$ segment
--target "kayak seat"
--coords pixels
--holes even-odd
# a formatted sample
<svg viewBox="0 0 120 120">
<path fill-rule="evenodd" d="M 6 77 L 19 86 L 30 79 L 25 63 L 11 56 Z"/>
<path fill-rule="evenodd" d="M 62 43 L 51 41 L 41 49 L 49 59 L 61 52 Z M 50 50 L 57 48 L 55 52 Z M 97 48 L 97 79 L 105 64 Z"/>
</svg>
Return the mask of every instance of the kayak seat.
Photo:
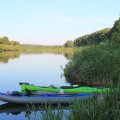
<svg viewBox="0 0 120 120">
<path fill-rule="evenodd" d="M 30 96 L 33 95 L 31 91 L 29 89 L 25 88 L 26 96 Z"/>
<path fill-rule="evenodd" d="M 25 82 L 19 82 L 19 85 L 24 85 L 22 84 L 29 85 L 29 83 Z"/>
</svg>

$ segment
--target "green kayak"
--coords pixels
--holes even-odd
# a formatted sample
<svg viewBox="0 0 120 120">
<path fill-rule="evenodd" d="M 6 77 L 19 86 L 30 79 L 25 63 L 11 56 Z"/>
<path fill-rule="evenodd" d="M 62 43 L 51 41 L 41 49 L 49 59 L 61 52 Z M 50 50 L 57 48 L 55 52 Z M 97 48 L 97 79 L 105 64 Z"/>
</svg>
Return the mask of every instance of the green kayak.
<svg viewBox="0 0 120 120">
<path fill-rule="evenodd" d="M 110 90 L 110 88 L 103 88 L 89 87 L 66 87 L 68 86 L 64 87 L 46 87 L 36 86 L 24 84 L 21 85 L 21 90 L 24 91 L 27 89 L 31 91 L 36 91 L 47 92 L 62 93 L 74 93 L 72 94 L 77 93 L 108 93 Z"/>
</svg>

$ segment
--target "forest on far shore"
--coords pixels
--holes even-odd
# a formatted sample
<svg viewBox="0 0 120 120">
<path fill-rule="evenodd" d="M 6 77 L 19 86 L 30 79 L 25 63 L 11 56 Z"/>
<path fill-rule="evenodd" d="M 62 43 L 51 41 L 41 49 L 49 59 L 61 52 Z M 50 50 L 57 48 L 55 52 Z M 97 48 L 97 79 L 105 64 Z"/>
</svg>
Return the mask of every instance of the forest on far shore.
<svg viewBox="0 0 120 120">
<path fill-rule="evenodd" d="M 20 43 L 18 41 L 10 40 L 9 41 L 8 37 L 0 37 L 0 52 L 7 51 L 16 51 L 20 50 Z"/>
</svg>

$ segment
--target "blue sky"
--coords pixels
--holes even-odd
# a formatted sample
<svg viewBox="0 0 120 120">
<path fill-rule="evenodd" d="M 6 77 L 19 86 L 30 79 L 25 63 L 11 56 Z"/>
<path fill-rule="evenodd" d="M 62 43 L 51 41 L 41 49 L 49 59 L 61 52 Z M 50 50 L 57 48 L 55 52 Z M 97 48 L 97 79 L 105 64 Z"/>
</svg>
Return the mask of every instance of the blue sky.
<svg viewBox="0 0 120 120">
<path fill-rule="evenodd" d="M 115 19 L 116 21 L 119 17 L 120 9 L 120 0 L 0 0 L 0 36 L 8 36 L 11 40 L 15 40 L 20 42 L 21 43 L 39 44 L 46 45 L 50 45 L 63 44 L 68 40 L 73 40 L 78 37 L 87 34 L 91 33 L 104 28 L 108 28 L 113 26 Z"/>
</svg>

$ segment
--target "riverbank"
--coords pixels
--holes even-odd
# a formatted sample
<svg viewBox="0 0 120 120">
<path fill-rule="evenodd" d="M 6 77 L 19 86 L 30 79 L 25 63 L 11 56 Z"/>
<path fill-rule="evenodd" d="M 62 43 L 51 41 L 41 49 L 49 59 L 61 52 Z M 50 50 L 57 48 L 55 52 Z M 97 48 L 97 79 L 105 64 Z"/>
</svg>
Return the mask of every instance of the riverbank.
<svg viewBox="0 0 120 120">
<path fill-rule="evenodd" d="M 26 53 L 36 53 L 34 52 L 38 53 L 36 52 L 41 53 L 46 53 L 44 52 L 51 53 L 56 53 L 60 54 L 65 53 L 72 53 L 77 49 L 73 48 L 69 48 L 62 46 L 57 45 L 53 46 L 38 45 L 34 45 L 29 44 L 25 45 L 21 45 L 22 51 Z"/>
</svg>

